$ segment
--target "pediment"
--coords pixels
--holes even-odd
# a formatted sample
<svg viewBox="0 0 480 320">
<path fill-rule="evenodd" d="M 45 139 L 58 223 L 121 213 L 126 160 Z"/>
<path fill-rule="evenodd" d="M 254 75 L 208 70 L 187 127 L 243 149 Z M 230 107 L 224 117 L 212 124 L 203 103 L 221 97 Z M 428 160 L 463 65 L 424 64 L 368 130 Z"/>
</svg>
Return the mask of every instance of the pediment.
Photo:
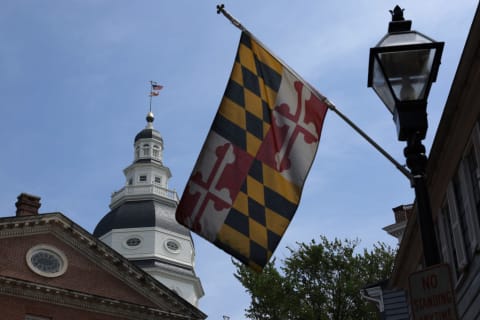
<svg viewBox="0 0 480 320">
<path fill-rule="evenodd" d="M 65 301 L 73 303 L 79 299 L 88 299 L 99 302 L 98 306 L 115 305 L 114 300 L 126 310 L 142 309 L 151 311 L 144 313 L 162 315 L 162 319 L 176 318 L 181 315 L 187 319 L 202 319 L 207 318 L 202 312 L 156 280 L 59 212 L 32 216 L 0 218 L 0 255 L 4 260 L 0 267 L 0 282 L 11 287 L 12 292 L 17 292 L 15 286 L 28 286 L 31 294 L 37 297 L 39 292 L 45 292 L 39 296 L 48 299 L 48 293 L 57 292 L 65 297 Z M 36 248 L 44 247 L 65 256 L 66 269 L 59 275 L 49 276 L 40 272 L 44 269 L 48 274 L 50 266 L 55 269 L 55 261 L 49 262 L 47 258 L 43 262 L 41 254 L 38 259 L 41 271 L 36 270 L 26 258 Z M 97 304 L 91 303 L 92 308 Z M 75 300 L 75 296 L 82 297 Z M 102 300 L 110 303 L 101 303 Z"/>
</svg>

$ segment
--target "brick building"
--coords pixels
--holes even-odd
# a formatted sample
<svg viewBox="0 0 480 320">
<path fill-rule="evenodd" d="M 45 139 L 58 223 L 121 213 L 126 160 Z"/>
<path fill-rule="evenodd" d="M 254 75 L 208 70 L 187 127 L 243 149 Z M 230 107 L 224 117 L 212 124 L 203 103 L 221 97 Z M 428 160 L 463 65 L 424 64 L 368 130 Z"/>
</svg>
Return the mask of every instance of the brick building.
<svg viewBox="0 0 480 320">
<path fill-rule="evenodd" d="M 52 213 L 38 214 L 41 198 L 21 193 L 16 204 L 17 211 L 15 216 L 0 218 L 0 256 L 2 260 L 0 267 L 0 318 L 11 320 L 44 320 L 67 319 L 71 320 L 90 319 L 98 320 L 131 319 L 205 319 L 206 315 L 184 299 L 125 258 L 61 213 Z"/>
</svg>

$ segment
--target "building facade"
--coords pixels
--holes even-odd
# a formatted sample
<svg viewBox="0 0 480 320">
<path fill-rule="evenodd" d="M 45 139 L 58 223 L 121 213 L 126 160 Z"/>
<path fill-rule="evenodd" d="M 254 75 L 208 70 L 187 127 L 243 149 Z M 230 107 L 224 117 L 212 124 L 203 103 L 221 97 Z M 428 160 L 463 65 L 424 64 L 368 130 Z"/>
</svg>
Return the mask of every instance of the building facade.
<svg viewBox="0 0 480 320">
<path fill-rule="evenodd" d="M 382 229 L 389 234 L 397 239 L 399 244 L 402 241 L 403 235 L 409 219 L 413 212 L 413 204 L 407 205 L 401 205 L 396 207 L 392 209 L 394 213 L 395 223 L 385 227 Z"/>
<path fill-rule="evenodd" d="M 206 319 L 205 315 L 194 306 L 69 219 L 61 213 L 38 214 L 41 198 L 22 193 L 18 198 L 16 215 L 8 217 L 0 218 L 0 256 L 2 260 L 0 267 L 0 318 L 11 320 L 55 320 L 60 319 L 81 320 L 85 319 L 100 320 Z"/>
<path fill-rule="evenodd" d="M 194 268 L 195 262 L 195 250 L 190 231 L 175 221 L 175 213 L 179 200 L 176 192 L 167 186 L 171 175 L 170 169 L 163 164 L 163 140 L 160 134 L 153 126 L 154 116 L 150 111 L 146 117 L 147 126 L 134 137 L 134 162 L 124 170 L 125 180 L 125 186 L 111 196 L 110 211 L 101 220 L 96 227 L 93 234 L 105 243 L 195 306 L 204 294 L 200 279 L 196 276 Z"/>
<path fill-rule="evenodd" d="M 478 87 L 480 80 L 480 16 L 478 8 L 457 70 L 429 156 L 427 171 L 427 180 L 438 245 L 442 262 L 450 266 L 456 300 L 458 319 L 480 319 L 480 123 L 480 91 Z M 395 268 L 389 286 L 393 288 L 401 288 L 408 292 L 409 288 L 408 279 L 410 274 L 423 268 L 423 252 L 416 215 L 414 213 L 408 221 L 398 253 Z"/>
</svg>

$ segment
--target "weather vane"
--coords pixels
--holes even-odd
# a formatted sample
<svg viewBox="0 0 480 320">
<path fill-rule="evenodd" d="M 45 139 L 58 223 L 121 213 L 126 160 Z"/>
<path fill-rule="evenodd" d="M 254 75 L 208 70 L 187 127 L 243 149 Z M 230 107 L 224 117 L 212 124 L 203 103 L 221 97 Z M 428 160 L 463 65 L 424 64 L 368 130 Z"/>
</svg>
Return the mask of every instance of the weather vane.
<svg viewBox="0 0 480 320">
<path fill-rule="evenodd" d="M 149 97 L 150 97 L 149 110 L 151 113 L 152 103 L 152 97 L 157 96 L 159 95 L 159 91 L 164 88 L 163 87 L 163 86 L 158 84 L 158 83 L 154 81 L 150 81 L 150 85 L 151 85 Z"/>
</svg>

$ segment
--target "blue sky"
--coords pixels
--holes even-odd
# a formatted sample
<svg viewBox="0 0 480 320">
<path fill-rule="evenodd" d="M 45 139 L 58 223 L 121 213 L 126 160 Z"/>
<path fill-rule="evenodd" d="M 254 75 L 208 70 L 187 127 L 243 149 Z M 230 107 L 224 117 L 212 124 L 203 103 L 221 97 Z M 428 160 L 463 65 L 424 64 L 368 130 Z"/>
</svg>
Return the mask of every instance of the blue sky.
<svg viewBox="0 0 480 320">
<path fill-rule="evenodd" d="M 14 216 L 16 198 L 22 191 L 43 197 L 41 212 L 61 211 L 90 232 L 108 209 L 110 194 L 124 185 L 123 169 L 133 160 L 133 137 L 144 127 L 148 104 L 149 80 L 165 85 L 159 97 L 154 99 L 155 125 L 165 140 L 164 163 L 174 173 L 169 185 L 181 195 L 214 116 L 228 80 L 240 34 L 224 17 L 216 14 L 215 1 L 44 0 L 3 0 L 0 6 L 0 134 L 2 141 L 0 163 L 0 216 Z M 239 20 L 267 46 L 334 103 L 396 159 L 403 164 L 403 143 L 397 142 L 395 128 L 390 114 L 366 83 L 369 51 L 387 31 L 389 11 L 398 3 L 384 0 L 332 1 L 245 0 L 224 2 L 227 10 Z M 333 238 L 360 238 L 362 247 L 370 247 L 377 241 L 397 243 L 380 228 L 394 222 L 391 208 L 413 201 L 414 194 L 406 178 L 331 111 L 326 118 L 318 153 L 306 183 L 300 207 L 275 254 L 278 261 L 287 255 L 286 247 L 324 235 Z M 429 129 L 426 140 L 427 150 L 431 144 L 478 2 L 471 0 L 447 1 L 412 1 L 398 2 L 405 9 L 405 18 L 413 20 L 413 28 L 435 39 L 446 43 L 438 78 L 431 91 L 429 102 Z M 222 315 L 229 315 L 232 320 L 241 319 L 250 300 L 232 274 L 234 270 L 229 256 L 195 235 L 197 272 L 206 291 L 199 307 L 212 319 L 222 319 Z"/>
</svg>

